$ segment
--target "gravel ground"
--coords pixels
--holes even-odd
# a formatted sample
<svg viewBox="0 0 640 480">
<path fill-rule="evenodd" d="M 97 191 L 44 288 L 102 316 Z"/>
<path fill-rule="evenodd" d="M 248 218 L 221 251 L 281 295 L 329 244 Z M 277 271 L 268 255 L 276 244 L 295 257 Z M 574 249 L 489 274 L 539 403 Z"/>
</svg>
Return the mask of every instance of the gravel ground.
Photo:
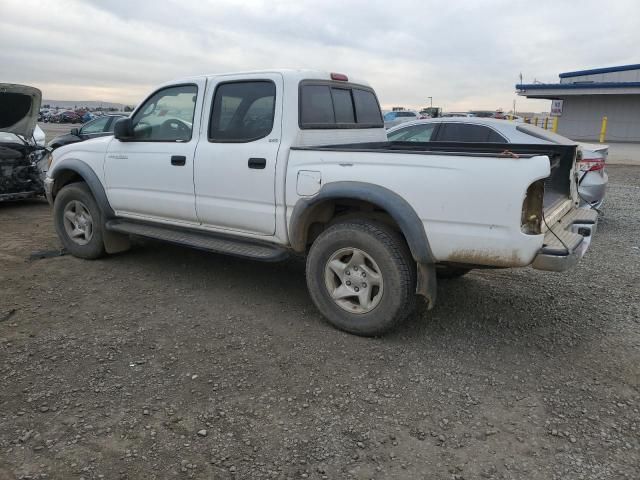
<svg viewBox="0 0 640 480">
<path fill-rule="evenodd" d="M 439 304 L 432 312 L 422 310 L 406 324 L 385 338 L 365 339 L 338 332 L 324 323 L 306 294 L 303 263 L 263 264 L 153 243 L 98 261 L 84 261 L 68 256 L 30 259 L 31 253 L 58 248 L 47 204 L 37 201 L 0 206 L 0 478 L 109 479 L 214 478 L 219 479 L 300 478 L 323 479 L 640 479 L 640 167 L 609 167 L 610 185 L 605 213 L 590 252 L 573 272 L 554 274 L 530 270 L 476 271 L 463 278 L 439 283 Z"/>
</svg>

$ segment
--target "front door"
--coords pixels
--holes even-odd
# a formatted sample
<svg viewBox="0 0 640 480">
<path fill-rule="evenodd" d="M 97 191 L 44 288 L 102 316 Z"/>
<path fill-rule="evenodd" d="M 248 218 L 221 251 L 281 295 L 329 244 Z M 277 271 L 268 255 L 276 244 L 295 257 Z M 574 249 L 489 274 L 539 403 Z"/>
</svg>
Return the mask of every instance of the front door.
<svg viewBox="0 0 640 480">
<path fill-rule="evenodd" d="M 241 80 L 228 77 L 209 86 L 203 117 L 206 124 L 195 156 L 194 177 L 198 218 L 204 226 L 219 229 L 239 231 L 262 235 L 273 235 L 275 231 L 275 181 L 276 163 L 281 135 L 282 99 L 282 77 L 278 74 L 256 74 L 254 78 L 243 75 Z"/>
<path fill-rule="evenodd" d="M 186 223 L 197 223 L 195 204 L 193 176 L 193 161 L 198 138 L 201 105 L 205 87 L 205 79 L 190 83 L 161 88 L 148 98 L 132 117 L 134 139 L 129 141 L 113 140 L 108 147 L 105 163 L 105 180 L 109 202 L 118 216 L 144 219 Z"/>
</svg>

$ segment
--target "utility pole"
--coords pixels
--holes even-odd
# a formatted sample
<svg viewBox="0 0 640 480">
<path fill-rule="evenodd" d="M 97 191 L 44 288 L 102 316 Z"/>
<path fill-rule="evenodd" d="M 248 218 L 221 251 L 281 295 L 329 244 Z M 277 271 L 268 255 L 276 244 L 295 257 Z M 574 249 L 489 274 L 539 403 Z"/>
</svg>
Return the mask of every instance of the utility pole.
<svg viewBox="0 0 640 480">
<path fill-rule="evenodd" d="M 430 96 L 428 97 L 427 97 L 430 101 L 430 107 L 431 109 L 433 105 L 432 104 L 432 97 Z"/>
</svg>

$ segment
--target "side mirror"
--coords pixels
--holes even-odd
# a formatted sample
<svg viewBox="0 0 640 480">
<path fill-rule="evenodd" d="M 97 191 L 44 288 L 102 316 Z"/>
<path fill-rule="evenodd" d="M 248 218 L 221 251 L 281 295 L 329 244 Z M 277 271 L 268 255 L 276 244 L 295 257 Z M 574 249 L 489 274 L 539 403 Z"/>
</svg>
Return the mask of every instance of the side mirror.
<svg viewBox="0 0 640 480">
<path fill-rule="evenodd" d="M 114 137 L 121 141 L 126 141 L 130 140 L 134 138 L 133 131 L 133 126 L 132 122 L 130 118 L 124 118 L 117 120 L 114 126 Z"/>
<path fill-rule="evenodd" d="M 78 136 L 80 135 L 80 132 L 78 128 L 72 128 L 70 132 L 71 135 Z"/>
</svg>

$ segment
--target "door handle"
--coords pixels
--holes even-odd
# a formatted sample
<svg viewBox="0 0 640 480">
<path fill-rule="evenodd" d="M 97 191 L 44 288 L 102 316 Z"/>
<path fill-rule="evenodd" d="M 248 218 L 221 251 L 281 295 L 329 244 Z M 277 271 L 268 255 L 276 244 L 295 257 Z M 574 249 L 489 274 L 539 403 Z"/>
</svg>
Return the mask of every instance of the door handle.
<svg viewBox="0 0 640 480">
<path fill-rule="evenodd" d="M 250 158 L 248 161 L 248 167 L 252 169 L 264 169 L 266 166 L 266 159 L 264 158 Z"/>
<path fill-rule="evenodd" d="M 186 163 L 186 156 L 177 155 L 173 155 L 172 157 L 171 155 L 171 164 L 175 166 L 184 166 Z"/>
</svg>

